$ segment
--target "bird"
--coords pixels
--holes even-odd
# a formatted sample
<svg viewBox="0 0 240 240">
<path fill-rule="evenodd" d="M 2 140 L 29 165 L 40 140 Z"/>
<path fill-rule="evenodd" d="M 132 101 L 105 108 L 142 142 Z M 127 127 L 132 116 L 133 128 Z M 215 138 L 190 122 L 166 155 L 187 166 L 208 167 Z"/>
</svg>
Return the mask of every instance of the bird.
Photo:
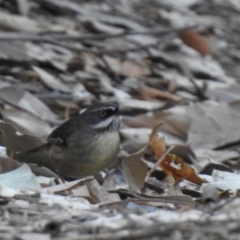
<svg viewBox="0 0 240 240">
<path fill-rule="evenodd" d="M 62 175 L 71 178 L 80 178 L 96 174 L 105 169 L 115 160 L 120 144 L 120 139 L 118 131 L 120 126 L 119 117 L 115 115 L 119 112 L 119 106 L 115 103 L 105 103 L 103 104 L 98 104 L 89 108 L 81 114 L 74 118 L 70 119 L 56 129 L 48 136 L 47 141 L 51 146 L 49 149 L 49 155 L 51 160 L 57 171 Z"/>
<path fill-rule="evenodd" d="M 106 169 L 113 164 L 119 150 L 120 144 L 119 127 L 120 129 L 119 104 L 112 102 L 108 103 L 99 103 L 90 107 L 78 115 L 68 120 L 54 130 L 47 138 L 47 143 L 41 146 L 42 149 L 47 149 L 51 160 L 59 176 L 65 179 L 77 179 L 89 176 L 96 175 L 101 171 Z M 33 149 L 28 152 L 35 151 Z"/>
</svg>

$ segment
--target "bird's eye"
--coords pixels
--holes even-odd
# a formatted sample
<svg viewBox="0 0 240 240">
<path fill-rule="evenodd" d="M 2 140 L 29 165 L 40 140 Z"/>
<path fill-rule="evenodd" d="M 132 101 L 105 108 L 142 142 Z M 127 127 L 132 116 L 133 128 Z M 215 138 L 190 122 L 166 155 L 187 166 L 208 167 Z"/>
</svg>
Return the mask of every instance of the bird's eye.
<svg viewBox="0 0 240 240">
<path fill-rule="evenodd" d="M 101 117 L 105 117 L 107 113 L 106 112 L 105 110 L 101 110 L 100 112 L 99 110 L 99 113 Z"/>
</svg>

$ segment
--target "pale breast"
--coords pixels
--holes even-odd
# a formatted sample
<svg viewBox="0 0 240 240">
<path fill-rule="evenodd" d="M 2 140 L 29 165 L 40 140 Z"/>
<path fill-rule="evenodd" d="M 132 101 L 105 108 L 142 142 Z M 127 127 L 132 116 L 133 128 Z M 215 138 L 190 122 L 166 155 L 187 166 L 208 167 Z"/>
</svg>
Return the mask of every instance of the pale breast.
<svg viewBox="0 0 240 240">
<path fill-rule="evenodd" d="M 92 158 L 93 156 L 97 156 L 98 160 L 104 162 L 102 163 L 107 165 L 113 161 L 114 161 L 115 158 L 119 150 L 120 140 L 118 132 L 108 132 L 96 138 L 96 145 L 92 154 Z"/>
</svg>

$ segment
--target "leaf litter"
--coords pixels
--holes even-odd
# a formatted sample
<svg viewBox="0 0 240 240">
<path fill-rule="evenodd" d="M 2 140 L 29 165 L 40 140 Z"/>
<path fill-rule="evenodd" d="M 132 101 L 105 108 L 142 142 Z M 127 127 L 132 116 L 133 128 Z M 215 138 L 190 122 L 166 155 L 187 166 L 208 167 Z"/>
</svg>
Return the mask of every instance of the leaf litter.
<svg viewBox="0 0 240 240">
<path fill-rule="evenodd" d="M 235 1 L 209 3 L 205 1 L 140 1 L 117 1 L 113 4 L 108 1 L 98 2 L 37 0 L 36 1 L 0 1 L 1 21 L 0 47 L 1 51 L 0 84 L 0 105 L 1 109 L 0 138 L 0 200 L 2 213 L 0 231 L 1 239 L 57 239 L 111 239 L 113 235 L 117 239 L 220 239 L 239 239 L 239 146 L 240 140 L 239 123 L 239 43 L 233 39 L 239 38 L 236 28 L 240 5 Z M 68 118 L 76 115 L 82 110 L 99 101 L 117 101 L 124 113 L 121 134 L 121 150 L 118 156 L 118 165 L 109 174 L 64 182 L 58 178 L 47 152 L 41 150 L 28 154 L 23 154 L 27 150 L 41 145 L 52 130 Z M 229 23 L 225 21 L 227 14 Z"/>
</svg>

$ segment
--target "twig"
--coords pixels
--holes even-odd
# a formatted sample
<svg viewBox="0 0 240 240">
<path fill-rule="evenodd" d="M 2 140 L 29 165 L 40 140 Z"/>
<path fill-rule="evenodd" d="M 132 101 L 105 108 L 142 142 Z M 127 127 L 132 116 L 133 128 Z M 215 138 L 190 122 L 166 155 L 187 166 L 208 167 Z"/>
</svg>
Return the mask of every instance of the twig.
<svg viewBox="0 0 240 240">
<path fill-rule="evenodd" d="M 13 32 L 9 33 L 3 32 L 5 33 L 0 33 L 0 41 L 23 41 L 42 42 L 47 42 L 56 40 L 61 41 L 76 41 L 91 40 L 89 39 L 96 40 L 102 40 L 112 38 L 116 38 L 129 35 L 140 35 L 153 34 L 157 34 L 164 35 L 173 32 L 184 31 L 182 30 L 191 29 L 197 26 L 193 25 L 188 27 L 180 28 L 165 29 L 161 28 L 151 29 L 143 31 L 124 31 L 120 33 L 114 34 L 89 34 L 73 36 L 68 35 L 64 34 L 54 35 L 48 35 L 32 34 Z"/>
<path fill-rule="evenodd" d="M 173 150 L 175 146 L 171 146 L 168 150 L 165 151 L 163 155 L 159 158 L 155 165 L 148 171 L 147 176 L 145 180 L 146 181 L 159 165 L 162 160 Z"/>
</svg>

